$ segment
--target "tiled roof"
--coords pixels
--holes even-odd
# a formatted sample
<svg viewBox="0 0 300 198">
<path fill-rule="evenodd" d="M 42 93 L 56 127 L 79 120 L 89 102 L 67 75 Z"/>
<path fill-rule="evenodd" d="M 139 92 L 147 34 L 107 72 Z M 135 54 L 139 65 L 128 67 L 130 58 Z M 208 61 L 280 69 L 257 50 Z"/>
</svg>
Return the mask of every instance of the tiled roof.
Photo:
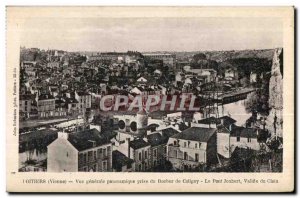
<svg viewBox="0 0 300 198">
<path fill-rule="evenodd" d="M 123 167 L 121 166 L 125 166 L 133 163 L 134 161 L 126 156 L 122 153 L 117 150 L 116 150 L 112 152 L 112 165 L 114 169 L 117 169 L 119 170 Z"/>
<path fill-rule="evenodd" d="M 228 116 L 224 116 L 219 118 L 211 117 L 204 119 L 198 121 L 199 124 L 219 124 L 223 123 L 223 125 L 227 127 L 228 126 L 235 123 L 237 121 L 233 119 Z"/>
<path fill-rule="evenodd" d="M 206 142 L 215 134 L 217 129 L 211 128 L 193 127 L 187 129 L 182 132 L 172 136 L 172 138 L 182 139 L 187 140 L 192 140 L 202 142 Z"/>
<path fill-rule="evenodd" d="M 218 118 L 212 117 L 208 117 L 210 118 L 206 118 L 198 121 L 199 124 L 217 124 L 221 123 L 220 120 L 216 119 Z"/>
<path fill-rule="evenodd" d="M 76 93 L 80 96 L 84 96 L 91 95 L 89 93 L 81 91 L 80 91 Z"/>
<path fill-rule="evenodd" d="M 20 100 L 31 100 L 32 99 L 32 95 L 29 94 L 23 95 L 24 94 L 20 95 Z"/>
<path fill-rule="evenodd" d="M 151 123 L 153 124 L 149 124 L 146 128 L 148 130 L 153 129 L 157 129 L 155 128 L 159 127 L 159 125 L 155 123 Z"/>
<path fill-rule="evenodd" d="M 164 139 L 160 133 L 154 133 L 147 136 L 148 141 L 151 145 L 152 147 L 160 145 L 164 143 L 163 139 L 164 141 Z"/>
<path fill-rule="evenodd" d="M 232 118 L 228 116 L 225 116 L 221 117 L 218 119 L 223 120 L 223 125 L 226 126 L 236 123 L 236 122 L 237 121 Z"/>
<path fill-rule="evenodd" d="M 95 147 L 110 143 L 110 138 L 101 133 L 96 129 L 90 129 L 79 132 L 71 133 L 68 138 L 69 142 L 79 151 L 81 151 L 92 148 L 94 147 L 91 141 L 94 141 L 95 143 Z"/>
<path fill-rule="evenodd" d="M 188 126 L 184 123 L 183 122 L 179 124 L 178 124 L 180 132 L 181 131 L 185 130 L 189 128 L 189 126 Z"/>
<path fill-rule="evenodd" d="M 45 100 L 54 99 L 54 97 L 52 95 L 48 94 L 41 94 L 38 98 L 38 100 Z"/>
<path fill-rule="evenodd" d="M 134 150 L 145 147 L 150 145 L 150 143 L 146 142 L 142 139 L 135 139 L 137 140 L 130 141 L 129 146 L 130 144 L 130 147 L 134 149 Z"/>
<path fill-rule="evenodd" d="M 169 137 L 173 136 L 174 135 L 179 133 L 178 131 L 171 127 L 165 129 L 164 130 L 163 128 L 162 133 L 164 143 L 167 143 L 169 139 Z"/>
</svg>

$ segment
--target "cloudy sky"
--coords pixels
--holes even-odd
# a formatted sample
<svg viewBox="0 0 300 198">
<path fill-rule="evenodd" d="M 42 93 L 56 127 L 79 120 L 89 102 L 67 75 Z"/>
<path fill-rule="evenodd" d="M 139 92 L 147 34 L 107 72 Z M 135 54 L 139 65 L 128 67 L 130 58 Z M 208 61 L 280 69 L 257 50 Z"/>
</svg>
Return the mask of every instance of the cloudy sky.
<svg viewBox="0 0 300 198">
<path fill-rule="evenodd" d="M 84 18 L 80 19 L 64 18 L 36 18 L 25 22 L 21 32 L 21 45 L 28 47 L 38 47 L 44 49 L 60 49 L 70 51 L 125 51 L 129 50 L 146 51 L 189 51 L 212 50 L 230 50 L 253 49 L 264 49 L 269 48 L 282 47 L 283 43 L 282 21 L 275 18 L 145 18 Z"/>
</svg>

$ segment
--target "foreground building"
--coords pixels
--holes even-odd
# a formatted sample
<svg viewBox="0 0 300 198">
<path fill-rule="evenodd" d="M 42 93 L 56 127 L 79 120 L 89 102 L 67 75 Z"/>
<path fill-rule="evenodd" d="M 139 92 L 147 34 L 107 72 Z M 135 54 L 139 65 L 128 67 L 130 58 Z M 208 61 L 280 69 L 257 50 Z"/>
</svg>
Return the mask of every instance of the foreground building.
<svg viewBox="0 0 300 198">
<path fill-rule="evenodd" d="M 136 139 L 132 141 L 131 140 L 129 144 L 128 157 L 134 160 L 135 164 L 134 169 L 134 171 L 140 172 L 149 171 L 147 170 L 151 169 L 150 156 L 149 158 L 150 147 L 151 145 L 147 142 L 142 139 Z"/>
<path fill-rule="evenodd" d="M 170 137 L 174 135 L 179 133 L 179 132 L 171 127 L 170 128 L 166 128 L 159 131 L 156 131 L 149 135 L 147 135 L 147 140 L 150 144 L 151 145 L 150 152 L 150 157 L 152 168 L 158 168 L 164 166 L 167 160 L 167 143 Z"/>
<path fill-rule="evenodd" d="M 80 171 L 87 172 L 107 172 L 112 171 L 112 144 L 108 138 L 102 134 L 96 129 L 89 129 L 87 130 L 68 134 L 68 133 L 58 132 L 58 138 L 47 147 L 47 172 L 76 172 Z"/>
<path fill-rule="evenodd" d="M 174 169 L 183 171 L 190 170 L 194 170 L 199 167 L 203 165 L 208 165 L 212 164 L 216 162 L 217 154 L 216 133 L 217 129 L 196 127 L 192 127 L 187 129 L 182 132 L 177 134 L 170 137 L 168 143 L 168 159 L 172 164 Z"/>
<path fill-rule="evenodd" d="M 116 150 L 112 152 L 112 167 L 114 172 L 132 172 L 134 167 L 134 162 L 133 160 L 129 158 L 125 155 L 117 150 Z"/>
</svg>

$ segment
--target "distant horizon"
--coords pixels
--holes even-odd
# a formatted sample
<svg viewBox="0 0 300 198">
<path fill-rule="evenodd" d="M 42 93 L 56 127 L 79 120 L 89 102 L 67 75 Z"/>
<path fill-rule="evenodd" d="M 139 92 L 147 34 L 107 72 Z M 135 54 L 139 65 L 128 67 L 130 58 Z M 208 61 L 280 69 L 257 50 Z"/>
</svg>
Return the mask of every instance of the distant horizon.
<svg viewBox="0 0 300 198">
<path fill-rule="evenodd" d="M 283 46 L 283 21 L 279 18 L 260 18 L 256 17 L 246 18 L 242 17 L 236 18 L 225 18 L 50 18 L 32 18 L 27 20 L 21 25 L 20 46 L 36 47 L 42 49 L 58 49 L 71 52 L 98 52 L 129 51 L 149 52 L 160 51 L 188 52 L 199 51 L 225 51 L 255 49 L 274 49 Z"/>
<path fill-rule="evenodd" d="M 173 50 L 167 51 L 158 50 L 154 51 L 142 51 L 130 50 L 130 49 L 126 51 L 93 51 L 83 50 L 75 51 L 71 51 L 60 49 L 47 49 L 36 47 L 32 47 L 20 46 L 20 48 L 30 49 L 31 48 L 37 48 L 40 50 L 45 50 L 43 51 L 52 50 L 58 50 L 73 53 L 83 52 L 90 53 L 107 53 L 111 52 L 120 53 L 125 53 L 129 51 L 135 51 L 141 53 L 154 53 L 158 52 L 159 53 L 168 52 L 172 53 L 172 52 L 176 53 L 180 53 L 185 52 L 185 53 L 202 52 L 221 52 L 238 51 L 244 51 L 257 50 L 255 51 L 262 50 L 272 50 L 280 48 L 284 49 L 283 48 L 283 47 L 265 48 L 247 49 L 243 49 L 235 50 L 237 49 L 227 50 L 204 50 L 186 51 L 171 51 Z"/>
</svg>

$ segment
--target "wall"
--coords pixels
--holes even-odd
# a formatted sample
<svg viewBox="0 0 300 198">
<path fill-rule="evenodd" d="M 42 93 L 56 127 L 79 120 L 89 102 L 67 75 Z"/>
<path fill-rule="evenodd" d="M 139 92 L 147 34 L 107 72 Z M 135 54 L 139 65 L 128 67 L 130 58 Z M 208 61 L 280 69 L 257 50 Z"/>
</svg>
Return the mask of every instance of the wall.
<svg viewBox="0 0 300 198">
<path fill-rule="evenodd" d="M 55 141 L 50 144 L 47 148 L 48 149 L 47 154 L 47 172 L 77 172 L 78 170 L 78 152 L 71 144 L 68 140 L 61 138 L 57 138 Z"/>
<path fill-rule="evenodd" d="M 151 166 L 149 154 L 150 154 L 150 146 L 146 146 L 148 147 L 139 148 L 141 149 L 133 150 L 134 149 L 130 148 L 131 155 L 130 158 L 134 159 L 135 165 L 135 171 L 147 171 L 145 170 L 151 169 L 152 166 Z M 139 158 L 139 153 L 141 153 L 141 161 Z M 145 156 L 145 152 L 147 152 L 147 159 Z M 139 167 L 141 167 L 141 170 L 140 169 Z"/>
<path fill-rule="evenodd" d="M 257 140 L 257 138 L 251 138 L 251 142 L 248 142 L 248 138 L 242 137 L 240 137 L 240 141 L 238 143 L 237 141 L 237 137 L 230 137 L 230 145 L 233 145 L 235 147 L 240 147 L 244 148 L 248 147 L 254 150 L 260 150 L 260 146 Z"/>
<path fill-rule="evenodd" d="M 128 134 L 126 133 L 118 132 L 118 136 L 117 134 L 116 140 L 117 140 L 119 144 L 117 148 L 117 150 L 124 154 L 125 156 L 129 157 L 128 154 L 129 150 L 128 152 L 129 145 L 128 142 L 128 138 L 130 141 L 134 139 L 133 135 Z M 131 155 L 130 158 L 132 158 L 131 156 L 133 155 Z"/>
<path fill-rule="evenodd" d="M 112 171 L 112 144 L 110 143 L 108 144 L 107 144 L 96 147 L 82 151 L 79 153 L 78 166 L 78 171 L 84 171 L 103 172 L 108 172 Z M 106 167 L 103 167 L 104 163 L 106 163 Z"/>
<path fill-rule="evenodd" d="M 206 163 L 207 161 L 207 153 L 206 155 L 207 149 L 207 143 L 203 142 L 202 141 L 200 147 L 198 141 L 193 141 L 189 140 L 190 144 L 188 146 L 188 140 L 180 140 L 178 144 L 178 142 L 176 143 L 180 146 L 174 146 L 174 141 L 177 141 L 175 138 L 170 138 L 168 142 L 168 159 L 173 165 L 173 167 L 182 170 L 184 165 L 191 165 L 193 168 L 201 163 Z M 184 152 L 187 152 L 187 156 L 188 155 L 186 160 L 184 160 Z M 195 161 L 195 154 L 198 154 L 199 159 L 197 160 L 199 161 Z M 184 142 L 187 142 L 187 147 L 184 147 Z M 195 147 L 195 143 L 198 143 L 197 148 Z M 177 151 L 177 155 L 176 157 L 176 153 Z"/>
<path fill-rule="evenodd" d="M 230 136 L 229 138 L 230 134 L 228 133 L 217 133 L 217 153 L 221 155 L 226 158 L 230 158 L 230 144 L 229 140 L 230 142 Z"/>
<path fill-rule="evenodd" d="M 55 99 L 50 99 L 48 100 L 39 100 L 38 103 L 38 109 L 39 117 L 49 117 L 54 116 L 55 106 Z"/>
<path fill-rule="evenodd" d="M 151 166 L 154 167 L 159 165 L 163 165 L 165 162 L 166 157 L 167 157 L 165 152 L 164 149 L 166 145 L 165 144 L 161 144 L 163 145 L 160 145 L 153 147 L 150 148 L 150 158 Z M 156 149 L 156 156 L 154 155 L 155 151 Z"/>
</svg>

